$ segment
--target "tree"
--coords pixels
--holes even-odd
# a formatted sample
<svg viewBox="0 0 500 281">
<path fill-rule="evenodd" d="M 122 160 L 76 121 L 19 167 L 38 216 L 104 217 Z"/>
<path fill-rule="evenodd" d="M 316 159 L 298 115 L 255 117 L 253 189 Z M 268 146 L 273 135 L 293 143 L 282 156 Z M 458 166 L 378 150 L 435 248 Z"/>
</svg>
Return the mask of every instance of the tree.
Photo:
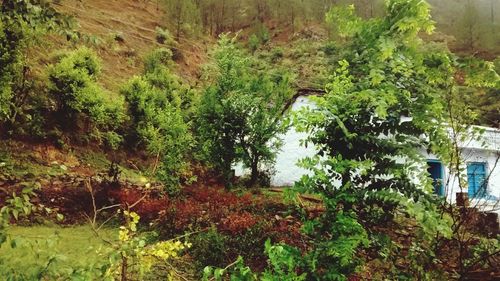
<svg viewBox="0 0 500 281">
<path fill-rule="evenodd" d="M 462 19 L 463 31 L 463 36 L 462 34 L 463 41 L 465 45 L 470 51 L 474 51 L 475 45 L 479 39 L 478 31 L 479 29 L 479 14 L 475 2 L 471 1 L 472 0 L 467 0 L 467 1 L 464 7 L 464 15 Z"/>
<path fill-rule="evenodd" d="M 273 78 L 267 73 L 252 70 L 249 59 L 234 45 L 235 38 L 230 39 L 226 34 L 219 41 L 218 47 L 214 55 L 215 64 L 214 77 L 210 85 L 206 89 L 200 105 L 198 132 L 202 140 L 208 160 L 222 175 L 227 186 L 231 185 L 231 168 L 238 161 L 242 161 L 252 171 L 250 184 L 255 184 L 259 174 L 259 165 L 263 162 L 272 162 L 279 144 L 277 135 L 285 129 L 284 124 L 280 120 L 285 101 L 291 96 L 290 79 L 285 75 L 277 75 Z"/>
<path fill-rule="evenodd" d="M 3 0 L 0 6 L 0 107 L 0 124 L 9 121 L 10 125 L 13 125 L 24 101 L 28 91 L 27 89 L 29 68 L 26 64 L 24 53 L 28 46 L 33 43 L 34 38 L 48 32 L 65 32 L 70 39 L 74 34 L 69 32 L 72 23 L 71 18 L 64 16 L 53 9 L 47 1 L 31 0 Z"/>
<path fill-rule="evenodd" d="M 193 0 L 164 0 L 167 11 L 167 19 L 169 19 L 171 24 L 175 31 L 176 40 L 179 40 L 182 32 L 187 30 L 188 31 L 193 31 L 199 23 L 199 12 L 198 8 L 196 4 Z"/>
<path fill-rule="evenodd" d="M 190 120 L 192 116 L 194 104 L 194 96 L 192 90 L 181 82 L 179 78 L 172 73 L 168 67 L 172 56 L 171 50 L 166 49 L 159 49 L 154 51 L 146 58 L 144 75 L 132 78 L 122 90 L 128 104 L 128 108 L 132 121 L 129 136 L 129 142 L 137 144 L 142 144 L 150 154 L 156 156 L 156 161 L 152 172 L 165 184 L 166 190 L 170 195 L 178 194 L 181 175 L 187 168 L 187 155 L 193 145 L 194 141 L 190 130 L 191 126 Z"/>
<path fill-rule="evenodd" d="M 100 132 L 110 132 L 119 127 L 125 118 L 124 111 L 124 100 L 116 97 L 112 99 L 111 94 L 98 85 L 97 78 L 100 72 L 100 62 L 94 52 L 87 48 L 83 47 L 64 55 L 57 64 L 50 66 L 48 70 L 49 84 L 49 93 L 56 104 L 55 117 L 57 123 L 64 132 L 71 133 L 76 133 L 78 129 L 82 129 L 86 132 L 93 133 L 97 138 Z M 84 130 L 89 127 L 89 130 Z"/>
<path fill-rule="evenodd" d="M 384 18 L 364 20 L 356 16 L 354 6 L 332 9 L 327 17 L 340 35 L 349 39 L 337 68 L 326 88 L 326 96 L 315 98 L 317 109 L 305 110 L 297 118 L 298 126 L 311 134 L 307 140 L 319 149 L 319 155 L 302 162 L 313 171 L 313 176 L 305 176 L 296 186 L 297 190 L 319 194 L 323 200 L 326 210 L 322 216 L 306 224 L 307 234 L 315 238 L 314 249 L 307 255 L 308 263 L 323 269 L 321 273 L 309 268 L 312 278 L 330 281 L 334 275 L 344 277 L 354 272 L 360 261 L 355 254 L 362 248 L 367 247 L 369 236 L 363 226 L 376 225 L 392 220 L 394 213 L 401 211 L 413 216 L 418 213 L 417 220 L 425 225 L 422 229 L 422 242 L 414 244 L 426 251 L 432 249 L 429 237 L 437 236 L 447 236 L 451 233 L 446 220 L 441 221 L 434 205 L 427 203 L 434 201 L 425 169 L 418 168 L 424 161 L 419 153 L 420 149 L 432 149 L 435 145 L 446 141 L 443 129 L 436 125 L 443 119 L 442 89 L 453 80 L 453 74 L 448 68 L 446 52 L 429 51 L 417 35 L 421 32 L 431 32 L 433 27 L 427 2 L 417 0 L 392 0 L 387 2 L 387 14 Z M 407 273 L 430 276 L 431 272 L 409 268 Z M 418 266 L 425 268 L 433 264 L 427 260 Z M 424 219 L 435 222 L 431 224 Z"/>
</svg>

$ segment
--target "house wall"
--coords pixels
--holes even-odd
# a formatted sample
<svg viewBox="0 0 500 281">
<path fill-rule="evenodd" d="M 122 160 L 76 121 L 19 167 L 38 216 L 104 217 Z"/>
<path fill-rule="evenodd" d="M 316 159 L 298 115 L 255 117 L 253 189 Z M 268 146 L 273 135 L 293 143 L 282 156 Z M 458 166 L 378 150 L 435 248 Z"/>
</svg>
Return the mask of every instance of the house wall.
<svg viewBox="0 0 500 281">
<path fill-rule="evenodd" d="M 474 149 L 468 148 L 462 148 L 463 161 L 466 164 L 462 167 L 464 171 L 461 177 L 466 181 L 467 177 L 466 168 L 467 163 L 472 163 L 476 162 L 485 163 L 487 171 L 486 173 L 487 179 L 487 194 L 490 196 L 489 199 L 471 199 L 471 206 L 475 206 L 481 210 L 486 211 L 494 211 L 500 214 L 500 161 L 498 161 L 500 151 Z M 444 181 L 445 193 L 448 200 L 452 202 L 455 202 L 457 192 L 468 192 L 467 187 L 467 182 L 459 183 L 458 176 L 450 171 L 448 167 L 444 167 Z M 430 156 L 432 157 L 427 158 L 433 160 L 438 158 Z M 459 189 L 461 184 L 464 188 L 464 190 Z"/>
</svg>

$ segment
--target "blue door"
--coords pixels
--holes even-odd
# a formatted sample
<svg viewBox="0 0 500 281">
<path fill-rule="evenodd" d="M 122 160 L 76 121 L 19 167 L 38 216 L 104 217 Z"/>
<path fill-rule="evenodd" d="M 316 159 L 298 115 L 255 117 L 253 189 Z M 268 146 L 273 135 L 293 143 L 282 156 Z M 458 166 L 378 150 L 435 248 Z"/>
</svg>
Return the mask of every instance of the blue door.
<svg viewBox="0 0 500 281">
<path fill-rule="evenodd" d="M 434 191 L 434 193 L 441 196 L 444 195 L 443 178 L 443 167 L 441 162 L 437 161 L 432 161 L 432 160 L 427 162 L 428 166 L 427 170 L 431 177 L 433 181 Z"/>
<path fill-rule="evenodd" d="M 468 194 L 470 198 L 477 197 L 482 197 L 486 196 L 487 187 L 486 178 L 486 163 L 468 163 L 467 166 L 468 188 Z"/>
</svg>

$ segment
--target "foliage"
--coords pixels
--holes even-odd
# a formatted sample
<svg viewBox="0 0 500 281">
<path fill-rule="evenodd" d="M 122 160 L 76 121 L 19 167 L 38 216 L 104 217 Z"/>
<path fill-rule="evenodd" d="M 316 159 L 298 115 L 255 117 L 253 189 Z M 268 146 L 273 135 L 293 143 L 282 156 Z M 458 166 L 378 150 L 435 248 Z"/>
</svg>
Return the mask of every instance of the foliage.
<svg viewBox="0 0 500 281">
<path fill-rule="evenodd" d="M 221 221 L 221 227 L 220 225 L 221 230 L 229 234 L 233 235 L 237 235 L 253 227 L 257 222 L 256 218 L 251 214 L 247 212 L 242 212 L 244 213 L 238 214 L 239 213 L 229 215 Z"/>
<path fill-rule="evenodd" d="M 235 37 L 222 36 L 214 55 L 215 64 L 214 77 L 210 86 L 206 89 L 200 105 L 198 130 L 207 159 L 223 176 L 226 186 L 231 186 L 231 167 L 240 160 L 251 169 L 251 180 L 250 184 L 254 184 L 258 178 L 260 165 L 263 161 L 271 164 L 280 145 L 278 134 L 286 130 L 286 123 L 280 121 L 284 105 L 291 96 L 290 79 L 288 75 L 277 73 L 273 76 L 269 73 L 254 72 L 250 67 L 249 60 L 234 44 Z"/>
<path fill-rule="evenodd" d="M 199 11 L 195 1 L 191 0 L 164 0 L 162 1 L 166 8 L 167 12 L 167 18 L 175 33 L 176 40 L 178 40 L 183 33 L 188 35 L 194 32 L 198 26 L 199 22 Z"/>
<path fill-rule="evenodd" d="M 56 11 L 50 4 L 44 1 L 32 0 L 5 0 L 0 6 L 0 108 L 0 123 L 8 121 L 13 125 L 23 110 L 23 106 L 30 87 L 28 74 L 30 69 L 26 64 L 25 52 L 27 48 L 35 43 L 35 39 L 49 32 L 58 32 L 65 33 L 69 38 L 74 35 L 70 30 L 72 26 L 71 18 L 65 16 Z"/>
<path fill-rule="evenodd" d="M 70 278 L 77 280 L 98 278 L 89 270 L 94 267 L 98 273 L 102 257 L 95 251 L 100 248 L 108 249 L 104 242 L 96 239 L 95 235 L 87 225 L 71 227 L 45 226 L 32 225 L 28 227 L 10 226 L 8 232 L 11 238 L 1 247 L 0 260 L 0 273 L 4 280 L 66 280 Z M 116 231 L 109 229 L 103 229 L 100 233 L 103 238 L 112 240 L 116 235 Z M 10 244 L 15 245 L 13 249 Z"/>
<path fill-rule="evenodd" d="M 315 145 L 319 151 L 318 156 L 303 160 L 301 164 L 313 171 L 313 176 L 305 176 L 296 185 L 296 190 L 320 194 L 326 207 L 326 213 L 304 225 L 306 232 L 314 237 L 314 249 L 306 256 L 308 272 L 318 280 L 343 280 L 357 271 L 360 261 L 359 251 L 368 247 L 370 239 L 363 225 L 380 224 L 392 220 L 392 216 L 399 208 L 418 219 L 425 233 L 432 233 L 420 239 L 431 244 L 436 235 L 449 237 L 450 233 L 449 227 L 441 221 L 440 215 L 432 211 L 431 197 L 424 194 L 431 189 L 424 170 L 417 168 L 424 162 L 417 150 L 423 147 L 430 149 L 446 143 L 443 130 L 437 126 L 438 120 L 443 120 L 442 89 L 447 87 L 453 78 L 453 73 L 448 69 L 449 57 L 445 52 L 438 53 L 426 50 L 417 35 L 422 31 L 431 32 L 433 28 L 428 4 L 423 1 L 404 1 L 395 0 L 387 2 L 387 14 L 384 18 L 364 20 L 355 15 L 353 6 L 333 9 L 326 17 L 339 28 L 338 35 L 350 39 L 343 50 L 342 57 L 326 88 L 326 96 L 314 98 L 318 109 L 306 109 L 296 117 L 297 126 L 311 134 L 307 141 Z M 365 216 L 380 208 L 384 211 L 382 216 Z M 400 200 L 400 196 L 415 202 L 411 207 Z"/>
<path fill-rule="evenodd" d="M 141 218 L 145 222 L 151 222 L 158 218 L 159 214 L 165 210 L 169 205 L 170 201 L 167 196 L 156 198 L 150 195 L 144 197 L 145 194 L 139 190 L 130 188 L 128 189 L 121 188 L 121 189 L 110 190 L 107 195 L 109 200 L 120 204 L 123 206 L 129 206 L 134 205 L 134 203 L 138 202 L 131 210 L 137 213 Z"/>
<path fill-rule="evenodd" d="M 35 214 L 45 215 L 49 217 L 53 216 L 60 220 L 64 217 L 53 210 L 42 205 L 35 204 L 31 202 L 32 198 L 37 196 L 34 192 L 35 187 L 27 186 L 22 189 L 20 197 L 14 192 L 11 198 L 6 200 L 6 204 L 0 209 L 0 247 L 9 247 L 15 252 L 19 246 L 28 243 L 17 237 L 11 237 L 8 231 L 10 226 L 11 221 L 18 221 L 23 218 L 27 218 Z M 41 257 L 47 256 L 47 264 L 42 264 L 32 265 L 28 268 L 21 270 L 7 266 L 3 266 L 6 262 L 0 256 L 0 274 L 7 280 L 31 280 L 47 278 L 56 279 L 62 276 L 77 276 L 77 269 L 70 268 L 58 267 L 59 263 L 64 260 L 63 256 L 52 250 L 47 250 L 37 249 L 36 253 Z M 48 249 L 56 242 L 51 239 L 46 239 L 45 242 Z M 41 245 L 29 244 L 30 248 L 37 247 Z M 3 244 L 9 240 L 9 245 Z"/>
<path fill-rule="evenodd" d="M 219 228 L 222 227 L 222 221 L 227 217 L 241 212 L 253 205 L 252 197 L 246 196 L 237 196 L 236 194 L 215 188 L 197 187 L 186 187 L 183 191 L 188 198 L 172 201 L 170 205 L 165 207 L 166 211 L 160 216 L 158 224 L 159 229 L 162 235 L 169 237 L 188 231 L 194 231 L 202 229 L 214 224 L 218 225 Z M 239 224 L 237 228 L 244 227 Z"/>
<path fill-rule="evenodd" d="M 306 280 L 307 273 L 299 274 L 296 271 L 301 260 L 300 251 L 283 244 L 272 245 L 269 239 L 265 244 L 265 252 L 268 256 L 269 269 L 260 274 L 252 272 L 250 268 L 244 264 L 243 258 L 239 257 L 235 262 L 224 268 L 205 267 L 204 271 L 203 280 L 214 280 L 219 281 L 224 279 L 226 275 L 229 275 L 231 280 L 240 281 L 262 280 L 269 281 L 287 280 L 294 281 L 299 281 Z"/>
<path fill-rule="evenodd" d="M 206 231 L 200 233 L 196 235 L 191 239 L 192 247 L 189 252 L 195 259 L 199 264 L 202 269 L 205 266 L 212 266 L 219 267 L 223 266 L 226 262 L 226 254 L 228 250 L 228 246 L 227 243 L 228 237 L 221 234 L 214 228 L 211 228 Z"/>
<path fill-rule="evenodd" d="M 172 35 L 168 29 L 164 29 L 160 27 L 156 27 L 155 32 L 156 30 L 156 41 L 161 44 L 164 44 L 168 46 L 172 46 L 176 43 Z"/>
<path fill-rule="evenodd" d="M 125 118 L 124 111 L 124 103 L 122 98 L 114 98 L 97 84 L 97 78 L 100 72 L 100 63 L 95 53 L 88 48 L 82 47 L 63 56 L 57 64 L 50 66 L 48 71 L 49 83 L 49 92 L 54 100 L 56 105 L 55 113 L 58 124 L 63 131 L 68 132 L 77 132 L 77 129 L 84 129 L 90 125 L 92 129 L 85 129 L 92 133 L 103 131 L 112 131 L 116 129 Z M 116 134 L 113 141 L 116 142 Z"/>
<path fill-rule="evenodd" d="M 248 47 L 252 53 L 256 53 L 255 52 L 259 47 L 261 43 L 257 35 L 253 34 L 249 37 L 248 42 L 248 44 L 247 42 Z"/>
<path fill-rule="evenodd" d="M 190 132 L 190 125 L 189 121 L 194 101 L 192 90 L 182 84 L 179 78 L 170 72 L 166 64 L 170 63 L 171 53 L 169 49 L 157 49 L 145 59 L 145 73 L 141 76 L 132 78 L 122 90 L 127 102 L 132 122 L 131 132 L 129 137 L 132 142 L 143 144 L 151 155 L 155 155 L 157 159 L 161 159 L 161 164 L 156 174 L 165 185 L 168 192 L 173 195 L 179 191 L 179 181 L 183 171 L 187 168 L 186 157 L 193 143 L 193 138 Z"/>
</svg>

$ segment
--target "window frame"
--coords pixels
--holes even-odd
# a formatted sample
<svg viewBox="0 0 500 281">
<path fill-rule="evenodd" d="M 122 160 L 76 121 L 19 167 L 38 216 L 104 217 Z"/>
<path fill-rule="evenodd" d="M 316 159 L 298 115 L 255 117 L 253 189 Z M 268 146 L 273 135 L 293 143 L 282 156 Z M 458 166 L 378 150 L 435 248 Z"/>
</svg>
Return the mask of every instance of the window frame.
<svg viewBox="0 0 500 281">
<path fill-rule="evenodd" d="M 487 198 L 489 194 L 489 189 L 488 191 L 489 185 L 488 176 L 488 162 L 484 161 L 483 162 L 479 161 L 472 161 L 466 163 L 466 172 L 468 188 L 467 192 L 469 196 L 469 198 L 482 199 Z M 479 188 L 475 186 L 476 182 L 475 180 L 473 181 L 474 185 L 474 192 L 475 193 L 471 194 L 471 183 L 469 174 L 469 167 L 472 165 L 482 165 L 483 169 L 483 182 L 481 186 L 479 186 Z M 479 193 L 480 190 L 484 192 L 480 192 Z M 484 187 L 484 191 L 483 190 L 483 185 Z M 476 175 L 476 173 L 473 174 Z"/>
<path fill-rule="evenodd" d="M 439 189 L 437 193 L 433 192 L 433 194 L 435 194 L 439 196 L 444 196 L 446 195 L 444 182 L 445 176 L 445 168 L 443 162 L 438 159 L 427 159 L 426 162 L 427 165 L 431 163 L 438 164 L 439 164 L 440 168 L 440 185 Z M 432 191 L 435 191 L 434 181 L 433 184 L 434 190 Z M 432 176 L 431 179 L 433 179 Z"/>
</svg>

